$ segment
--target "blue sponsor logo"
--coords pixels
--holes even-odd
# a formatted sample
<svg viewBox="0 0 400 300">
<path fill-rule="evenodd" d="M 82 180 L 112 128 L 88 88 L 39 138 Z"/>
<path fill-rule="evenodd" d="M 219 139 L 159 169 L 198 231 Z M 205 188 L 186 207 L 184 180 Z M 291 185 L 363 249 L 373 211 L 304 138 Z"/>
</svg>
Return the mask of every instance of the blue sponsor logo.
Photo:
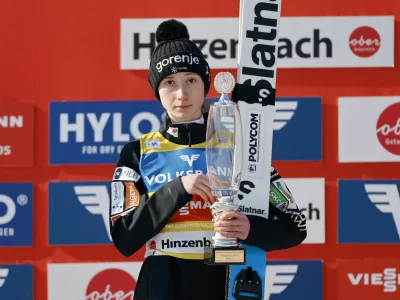
<svg viewBox="0 0 400 300">
<path fill-rule="evenodd" d="M 319 300 L 323 300 L 323 278 L 322 261 L 290 261 L 280 262 L 267 261 L 266 276 L 266 282 L 264 296 L 264 300 L 291 300 L 296 299 Z"/>
<path fill-rule="evenodd" d="M 33 226 L 32 227 L 33 201 L 33 185 L 30 183 L 0 183 L 0 246 L 31 246 L 32 242 Z"/>
<path fill-rule="evenodd" d="M 322 98 L 278 98 L 275 105 L 274 127 L 272 156 L 272 160 L 277 161 L 320 161 L 322 158 Z"/>
<path fill-rule="evenodd" d="M 122 173 L 122 168 L 117 168 L 114 175 L 114 179 L 117 180 L 119 179 Z"/>
<path fill-rule="evenodd" d="M 338 229 L 338 237 L 339 243 L 384 244 L 400 244 L 400 180 L 339 180 L 339 187 Z"/>
<path fill-rule="evenodd" d="M 49 185 L 49 245 L 71 245 L 94 244 L 110 244 L 112 241 L 109 229 L 109 224 L 110 182 L 51 182 Z"/>
<path fill-rule="evenodd" d="M 111 101 L 103 102 L 50 102 L 50 164 L 116 164 L 119 154 L 125 144 L 132 140 L 138 139 L 143 134 L 153 131 L 158 131 L 164 115 L 164 109 L 158 101 Z"/>
<path fill-rule="evenodd" d="M 0 299 L 4 299 L 33 300 L 33 265 L 0 265 Z"/>
</svg>

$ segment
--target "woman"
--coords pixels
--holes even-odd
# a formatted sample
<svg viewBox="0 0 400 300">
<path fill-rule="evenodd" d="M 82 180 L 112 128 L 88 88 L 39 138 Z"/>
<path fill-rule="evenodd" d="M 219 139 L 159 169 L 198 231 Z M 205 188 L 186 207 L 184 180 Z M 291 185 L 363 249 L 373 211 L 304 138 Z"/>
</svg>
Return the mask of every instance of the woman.
<svg viewBox="0 0 400 300">
<path fill-rule="evenodd" d="M 146 244 L 145 257 L 135 291 L 134 300 L 202 299 L 217 300 L 225 299 L 225 288 L 226 268 L 222 266 L 209 266 L 204 263 L 204 247 L 209 245 L 215 230 L 225 237 L 234 237 L 246 244 L 259 247 L 267 251 L 289 248 L 300 244 L 306 237 L 305 217 L 301 214 L 293 200 L 288 199 L 276 189 L 270 198 L 268 219 L 255 216 L 247 216 L 239 211 L 224 213 L 218 222 L 213 225 L 209 207 L 215 200 L 210 190 L 205 161 L 205 146 L 207 115 L 202 113 L 203 104 L 210 87 L 210 69 L 199 48 L 191 41 L 185 25 L 175 20 L 169 20 L 160 24 L 157 30 L 156 37 L 158 44 L 151 58 L 149 72 L 149 81 L 155 95 L 168 113 L 159 131 L 146 134 L 139 139 L 126 144 L 120 154 L 112 184 L 111 201 L 111 233 L 114 244 L 121 253 L 129 257 Z M 276 182 L 284 184 L 278 173 L 272 168 L 271 175 L 271 187 Z"/>
</svg>

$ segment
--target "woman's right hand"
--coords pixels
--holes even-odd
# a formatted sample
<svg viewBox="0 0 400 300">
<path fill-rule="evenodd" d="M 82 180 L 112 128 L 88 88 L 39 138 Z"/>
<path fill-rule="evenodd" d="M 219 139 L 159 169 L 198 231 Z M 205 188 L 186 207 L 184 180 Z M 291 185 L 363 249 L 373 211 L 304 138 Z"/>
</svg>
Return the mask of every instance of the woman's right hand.
<svg viewBox="0 0 400 300">
<path fill-rule="evenodd" d="M 183 176 L 181 177 L 182 183 L 184 187 L 188 194 L 192 194 L 193 195 L 195 194 L 201 197 L 206 203 L 210 203 L 211 206 L 215 201 L 215 197 L 212 195 L 211 190 L 209 186 L 209 180 L 207 176 L 203 174 L 188 174 L 190 175 Z"/>
</svg>

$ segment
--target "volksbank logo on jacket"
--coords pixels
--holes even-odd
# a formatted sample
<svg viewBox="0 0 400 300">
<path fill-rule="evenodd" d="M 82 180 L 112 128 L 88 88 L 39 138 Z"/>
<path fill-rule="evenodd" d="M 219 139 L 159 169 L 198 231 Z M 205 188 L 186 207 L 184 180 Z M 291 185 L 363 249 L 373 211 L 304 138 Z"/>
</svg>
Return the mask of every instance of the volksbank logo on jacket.
<svg viewBox="0 0 400 300">
<path fill-rule="evenodd" d="M 111 237 L 109 231 L 109 222 L 110 184 L 108 180 L 103 182 L 49 182 L 49 245 L 71 245 L 94 244 L 111 244 Z"/>
<path fill-rule="evenodd" d="M 33 185 L 30 183 L 0 183 L 0 246 L 31 246 L 33 238 L 33 221 Z"/>
<path fill-rule="evenodd" d="M 17 265 L 0 265 L 0 299 L 32 300 L 34 299 L 33 294 L 33 265 L 25 264 Z"/>
<path fill-rule="evenodd" d="M 396 244 L 400 244 L 400 180 L 339 180 L 338 239 L 340 243 L 366 243 L 379 244 L 383 243 Z M 357 212 L 357 220 L 354 219 L 354 212 Z"/>
<path fill-rule="evenodd" d="M 159 129 L 165 112 L 158 101 L 111 101 L 107 102 L 92 101 L 88 102 L 50 102 L 50 164 L 115 164 L 123 145 L 132 140 L 137 139 L 142 135 Z M 322 98 L 296 98 L 278 98 L 275 105 L 273 147 L 272 160 L 322 160 Z M 148 144 L 153 143 L 153 147 L 157 147 L 157 141 L 150 140 Z M 216 99 L 206 99 L 208 104 Z M 289 141 L 292 146 L 288 148 Z"/>
<path fill-rule="evenodd" d="M 322 284 L 323 280 L 322 263 L 321 261 L 291 261 L 283 262 L 267 261 L 264 300 L 291 300 L 296 299 L 319 300 L 323 300 L 323 291 Z"/>
</svg>

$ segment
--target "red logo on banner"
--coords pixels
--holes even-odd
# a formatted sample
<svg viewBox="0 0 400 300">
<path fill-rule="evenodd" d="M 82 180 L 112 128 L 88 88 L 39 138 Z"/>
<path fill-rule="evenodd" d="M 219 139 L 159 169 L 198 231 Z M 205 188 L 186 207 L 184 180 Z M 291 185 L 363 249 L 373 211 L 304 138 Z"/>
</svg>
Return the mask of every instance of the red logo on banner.
<svg viewBox="0 0 400 300">
<path fill-rule="evenodd" d="M 400 103 L 395 103 L 386 108 L 382 113 L 379 118 L 377 122 L 377 135 L 379 140 L 381 144 L 385 149 L 391 153 L 396 155 L 400 155 Z"/>
<path fill-rule="evenodd" d="M 33 105 L 29 103 L 14 102 L 0 103 L 0 166 L 6 167 L 15 166 L 32 166 L 33 164 L 34 145 L 33 141 L 34 133 L 33 128 L 34 124 L 33 109 Z"/>
<path fill-rule="evenodd" d="M 373 55 L 378 51 L 380 47 L 381 39 L 379 34 L 374 28 L 365 26 L 355 29 L 351 34 L 349 40 L 349 45 L 353 53 L 360 57 L 369 57 Z"/>
<path fill-rule="evenodd" d="M 338 299 L 344 300 L 363 299 L 396 300 L 399 299 L 400 291 L 400 260 L 355 260 L 353 261 L 343 261 L 339 263 L 338 274 Z"/>
<path fill-rule="evenodd" d="M 86 292 L 86 300 L 132 300 L 136 286 L 136 281 L 131 275 L 124 271 L 120 269 L 108 269 L 100 272 L 93 277 L 89 283 Z"/>
</svg>

